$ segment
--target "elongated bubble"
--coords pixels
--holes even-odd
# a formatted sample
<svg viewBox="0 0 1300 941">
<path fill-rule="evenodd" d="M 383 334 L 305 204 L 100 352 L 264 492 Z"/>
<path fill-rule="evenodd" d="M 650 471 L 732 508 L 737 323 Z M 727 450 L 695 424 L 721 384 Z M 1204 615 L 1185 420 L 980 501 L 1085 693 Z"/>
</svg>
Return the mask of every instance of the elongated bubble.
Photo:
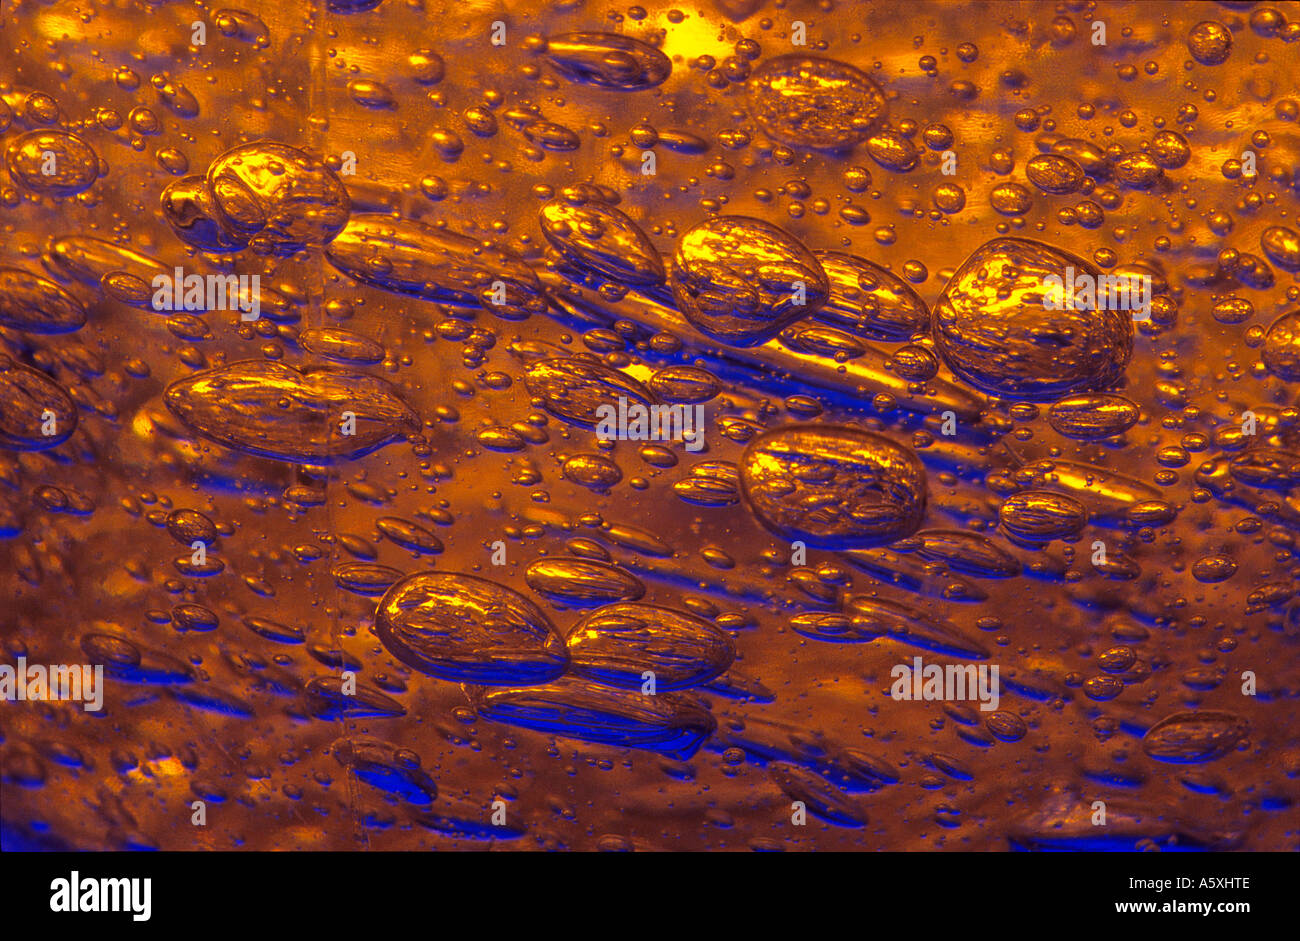
<svg viewBox="0 0 1300 941">
<path fill-rule="evenodd" d="M 741 486 L 748 506 L 766 527 L 785 538 L 828 548 L 861 548 L 886 544 L 914 533 L 923 519 L 928 493 L 925 471 L 913 453 L 882 436 L 847 426 L 819 425 L 794 425 L 756 436 L 747 448 L 741 466 Z"/>
<path fill-rule="evenodd" d="M 953 275 L 932 311 L 936 349 L 952 372 L 985 393 L 1021 400 L 1047 401 L 1070 392 L 1107 390 L 1123 376 L 1133 348 L 1132 313 L 1096 306 L 1095 292 L 1102 273 L 1092 264 L 1061 249 L 1027 239 L 998 238 L 979 247 Z M 1089 304 L 1081 293 L 1075 297 L 1080 307 L 1076 310 L 1065 284 L 1076 285 L 1081 277 L 1094 288 L 1094 300 Z"/>
<path fill-rule="evenodd" d="M 631 219 L 614 207 L 575 195 L 552 201 L 542 208 L 540 219 L 542 232 L 553 247 L 572 263 L 612 280 L 636 286 L 661 284 L 665 277 L 664 267 L 657 251 L 645 235 Z"/>
<path fill-rule="evenodd" d="M 523 689 L 484 689 L 475 693 L 476 711 L 486 719 L 548 734 L 595 743 L 654 751 L 682 760 L 693 755 L 716 727 L 716 720 L 701 703 L 685 694 L 668 692 L 650 696 L 607 688 L 583 680 L 567 679 L 547 685 Z"/>
<path fill-rule="evenodd" d="M 77 428 L 78 418 L 76 407 L 68 394 L 59 384 L 42 372 L 23 365 L 0 353 L 0 447 L 21 451 L 37 451 L 52 448 L 66 441 Z"/>
<path fill-rule="evenodd" d="M 409 576 L 394 584 L 380 600 L 376 614 L 376 631 L 382 643 L 395 657 L 414 669 L 439 679 L 483 685 L 515 686 L 545 683 L 560 675 L 568 664 L 563 641 L 545 614 L 527 598 L 493 581 L 466 574 L 427 572 Z"/>
<path fill-rule="evenodd" d="M 654 87 L 664 82 L 672 71 L 671 61 L 663 53 L 651 46 L 629 36 L 599 32 L 578 32 L 547 37 L 546 46 L 547 61 L 569 81 L 605 88 L 632 91 Z"/>
<path fill-rule="evenodd" d="M 469 238 L 412 221 L 380 214 L 358 214 L 332 242 L 325 255 L 338 270 L 363 283 L 441 303 L 478 307 L 508 320 L 520 320 L 546 309 L 546 298 L 532 270 L 510 251 L 485 246 Z"/>
<path fill-rule="evenodd" d="M 82 303 L 75 297 L 53 282 L 24 270 L 13 268 L 0 268 L 0 326 L 36 334 L 61 334 L 78 330 L 86 323 L 87 313 Z"/>
<path fill-rule="evenodd" d="M 678 307 L 690 323 L 706 335 L 729 345 L 744 347 L 761 344 L 794 321 L 820 308 L 829 296 L 830 284 L 818 260 L 793 236 L 762 220 L 737 216 L 706 220 L 683 234 L 672 261 L 671 284 Z"/>
<path fill-rule="evenodd" d="M 737 650 L 730 638 L 707 621 L 682 611 L 642 603 L 619 603 L 603 607 L 586 616 L 568 632 L 566 642 L 574 673 L 605 685 L 628 689 L 642 688 L 649 673 L 656 689 L 677 690 L 701 685 L 723 673 L 731 664 Z"/>
<path fill-rule="evenodd" d="M 166 407 L 191 430 L 215 442 L 251 454 L 300 463 L 325 464 L 354 459 L 419 430 L 418 418 L 390 383 L 377 377 L 327 367 L 304 370 L 273 362 L 245 361 L 203 372 L 170 384 L 165 393 Z"/>
<path fill-rule="evenodd" d="M 839 150 L 850 147 L 864 140 L 882 122 L 887 110 L 884 95 L 869 77 L 853 66 L 830 59 L 792 54 L 768 59 L 754 72 L 748 83 L 749 101 L 755 117 L 765 132 L 784 143 L 819 149 Z"/>
</svg>

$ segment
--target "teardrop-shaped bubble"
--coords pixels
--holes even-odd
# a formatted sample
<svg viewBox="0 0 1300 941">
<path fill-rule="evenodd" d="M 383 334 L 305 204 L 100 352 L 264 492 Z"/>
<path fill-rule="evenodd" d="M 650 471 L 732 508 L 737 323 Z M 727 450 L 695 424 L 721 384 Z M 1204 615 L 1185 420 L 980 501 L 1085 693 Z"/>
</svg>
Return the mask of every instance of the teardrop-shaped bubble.
<svg viewBox="0 0 1300 941">
<path fill-rule="evenodd" d="M 782 345 L 796 352 L 821 357 L 839 362 L 858 359 L 866 354 L 866 348 L 857 338 L 843 331 L 816 324 L 797 323 L 781 334 L 779 338 Z"/>
<path fill-rule="evenodd" d="M 168 686 L 193 683 L 196 677 L 195 669 L 191 665 L 164 652 L 144 647 L 127 639 L 103 632 L 93 631 L 81 635 L 80 645 L 90 664 L 103 667 L 105 675 L 127 683 Z"/>
<path fill-rule="evenodd" d="M 5 163 L 14 181 L 35 193 L 58 197 L 74 196 L 88 189 L 99 176 L 100 158 L 93 148 L 79 137 L 66 131 L 51 129 L 29 131 L 14 139 L 5 150 Z"/>
<path fill-rule="evenodd" d="M 670 282 L 677 305 L 688 321 L 708 337 L 733 346 L 748 347 L 765 342 L 796 320 L 821 308 L 829 294 L 830 284 L 817 258 L 795 237 L 762 220 L 739 216 L 710 218 L 682 234 L 673 258 Z"/>
<path fill-rule="evenodd" d="M 80 637 L 80 645 L 92 664 L 120 667 L 134 667 L 142 661 L 142 651 L 129 640 L 110 634 L 99 632 L 87 632 Z"/>
<path fill-rule="evenodd" d="M 572 455 L 565 460 L 562 469 L 565 479 L 595 490 L 604 490 L 620 482 L 623 478 L 622 470 L 614 460 L 604 454 L 584 452 Z"/>
<path fill-rule="evenodd" d="M 1140 414 L 1138 406 L 1126 397 L 1114 394 L 1098 393 L 1081 393 L 1060 399 L 1051 405 L 1047 413 L 1048 422 L 1060 435 L 1081 440 L 1094 440 L 1120 434 L 1132 427 L 1138 421 Z"/>
<path fill-rule="evenodd" d="M 909 555 L 882 548 L 842 550 L 845 559 L 874 578 L 903 590 L 929 597 L 941 598 L 946 600 L 977 603 L 988 599 L 988 593 L 975 583 L 960 575 L 947 571 L 913 555 Z"/>
<path fill-rule="evenodd" d="M 88 236 L 66 235 L 52 239 L 44 260 L 45 265 L 55 277 L 80 283 L 89 287 L 99 288 L 105 277 L 118 272 L 125 272 L 148 287 L 158 275 L 172 276 L 174 272 L 152 257 L 98 238 Z"/>
<path fill-rule="evenodd" d="M 35 451 L 54 447 L 66 441 L 77 427 L 78 413 L 72 398 L 60 385 L 44 373 L 24 365 L 0 353 L 0 447 L 12 450 Z"/>
<path fill-rule="evenodd" d="M 523 689 L 484 689 L 471 691 L 478 714 L 489 720 L 513 725 L 553 735 L 617 747 L 629 747 L 655 751 L 680 760 L 690 759 L 718 725 L 704 704 L 684 693 L 663 692 L 650 696 L 637 691 L 616 690 L 576 678 L 566 678 L 547 685 Z"/>
<path fill-rule="evenodd" d="M 655 605 L 639 603 L 619 603 L 600 608 L 578 622 L 568 633 L 567 642 L 573 673 L 602 684 L 627 689 L 643 689 L 647 671 L 653 674 L 655 689 L 678 690 L 700 685 L 714 679 L 729 668 L 736 655 L 736 648 L 730 637 L 709 622 L 688 613 Z"/>
<path fill-rule="evenodd" d="M 176 235 L 188 244 L 205 252 L 224 253 L 242 251 L 247 245 L 248 240 L 222 228 L 205 176 L 194 175 L 175 180 L 163 189 L 161 196 L 162 215 Z"/>
<path fill-rule="evenodd" d="M 86 309 L 78 299 L 53 282 L 24 270 L 0 267 L 0 326 L 35 334 L 63 334 L 78 330 L 87 322 Z"/>
<path fill-rule="evenodd" d="M 916 553 L 926 559 L 945 562 L 953 571 L 981 578 L 1011 578 L 1022 574 L 1022 565 L 1017 559 L 990 539 L 978 533 L 958 530 L 926 530 L 916 534 L 915 538 L 920 544 Z"/>
<path fill-rule="evenodd" d="M 1176 763 L 1196 763 L 1214 760 L 1231 752 L 1249 734 L 1249 723 L 1244 718 L 1227 712 L 1206 710 L 1182 712 L 1168 716 L 1149 729 L 1143 738 L 1142 746 L 1147 755 L 1161 761 Z"/>
<path fill-rule="evenodd" d="M 887 544 L 916 532 L 924 515 L 928 491 L 925 469 L 913 453 L 883 436 L 844 425 L 792 425 L 760 434 L 747 447 L 741 463 L 741 485 L 745 500 L 761 523 L 779 536 L 823 548 L 863 548 Z"/>
<path fill-rule="evenodd" d="M 954 374 L 986 393 L 1019 400 L 1049 401 L 1067 393 L 1106 390 L 1122 378 L 1132 353 L 1134 332 L 1131 311 L 1081 306 L 1087 301 L 1082 289 L 1071 298 L 1069 285 L 1092 284 L 1094 297 L 1105 276 L 1089 262 L 1063 250 L 1029 239 L 997 238 L 979 247 L 953 275 L 932 311 L 936 349 Z"/>
<path fill-rule="evenodd" d="M 772 762 L 768 767 L 769 776 L 791 800 L 802 803 L 809 812 L 832 825 L 849 828 L 860 828 L 868 823 L 867 815 L 853 799 L 817 774 L 794 764 L 783 762 Z"/>
<path fill-rule="evenodd" d="M 650 390 L 665 402 L 694 404 L 708 401 L 716 397 L 722 390 L 722 382 L 710 372 L 699 367 L 686 365 L 676 365 L 663 368 L 650 377 L 647 384 Z"/>
<path fill-rule="evenodd" d="M 1128 188 L 1143 190 L 1151 189 L 1163 179 L 1164 171 L 1151 154 L 1143 152 L 1135 152 L 1121 155 L 1111 164 L 1115 181 Z"/>
<path fill-rule="evenodd" d="M 1000 520 L 1007 532 L 1027 542 L 1045 542 L 1075 535 L 1088 523 L 1088 512 L 1083 504 L 1069 496 L 1043 491 L 1028 491 L 1010 496 L 1003 503 L 1000 510 Z"/>
<path fill-rule="evenodd" d="M 303 697 L 307 712 L 316 718 L 331 721 L 342 719 L 372 717 L 376 718 L 397 717 L 405 715 L 407 710 L 397 700 L 370 686 L 332 675 L 315 677 L 304 686 Z"/>
<path fill-rule="evenodd" d="M 547 37 L 546 56 L 548 62 L 568 80 L 578 83 L 628 91 L 654 87 L 664 82 L 671 72 L 671 62 L 666 55 L 648 44 L 624 35 L 600 32 L 578 32 Z"/>
<path fill-rule="evenodd" d="M 1112 174 L 1111 164 L 1104 149 L 1092 142 L 1081 138 L 1064 138 L 1054 142 L 1051 147 L 1051 153 L 1068 159 L 1082 169 L 1085 174 L 1099 180 L 1107 178 Z"/>
<path fill-rule="evenodd" d="M 212 21 L 223 36 L 247 43 L 258 49 L 265 48 L 270 43 L 270 31 L 264 22 L 255 15 L 238 9 L 224 8 L 215 11 L 212 15 Z"/>
<path fill-rule="evenodd" d="M 300 644 L 305 642 L 306 634 L 304 628 L 294 625 L 284 624 L 278 621 L 267 618 L 252 616 L 247 616 L 242 619 L 243 625 L 249 630 L 261 637 L 276 643 L 289 644 Z"/>
<path fill-rule="evenodd" d="M 1025 167 L 1026 177 L 1039 189 L 1048 194 L 1064 195 L 1076 192 L 1082 185 L 1085 175 L 1081 166 L 1068 157 L 1057 154 L 1039 154 L 1029 159 Z"/>
<path fill-rule="evenodd" d="M 817 320 L 840 327 L 855 335 L 866 339 L 893 342 L 907 341 L 917 334 L 929 332 L 931 314 L 925 303 L 905 281 L 880 266 L 860 257 L 840 252 L 819 252 L 815 254 L 830 282 L 830 293 L 826 302 L 814 315 Z"/>
<path fill-rule="evenodd" d="M 635 223 L 621 211 L 602 202 L 584 199 L 575 194 L 551 201 L 542 208 L 540 218 L 542 232 L 550 244 L 570 263 L 610 280 L 634 286 L 662 284 L 665 278 L 664 267 L 658 251 Z"/>
<path fill-rule="evenodd" d="M 1269 260 L 1279 267 L 1289 272 L 1300 271 L 1300 233 L 1284 226 L 1270 226 L 1263 231 L 1260 240 L 1261 247 Z"/>
<path fill-rule="evenodd" d="M 775 701 L 775 695 L 759 680 L 732 668 L 722 675 L 704 685 L 706 691 L 737 700 L 754 703 L 770 703 Z"/>
<path fill-rule="evenodd" d="M 967 636 L 957 627 L 945 619 L 927 614 L 911 606 L 881 598 L 858 595 L 847 598 L 842 612 L 813 612 L 793 617 L 791 624 L 799 633 L 820 640 L 844 643 L 857 643 L 886 638 L 908 645 L 947 654 L 983 660 L 989 658 L 989 652 L 977 639 Z"/>
<path fill-rule="evenodd" d="M 669 558 L 675 555 L 675 550 L 659 536 L 647 529 L 624 523 L 609 523 L 602 527 L 603 538 L 614 544 L 631 550 L 641 555 L 653 558 Z"/>
<path fill-rule="evenodd" d="M 422 673 L 445 680 L 491 686 L 521 686 L 545 683 L 563 674 L 568 659 L 562 639 L 540 607 L 512 589 L 480 577 L 454 573 L 428 572 L 409 576 L 394 584 L 379 602 L 375 620 L 378 637 L 390 654 Z"/>
<path fill-rule="evenodd" d="M 168 514 L 165 520 L 166 527 L 172 538 L 182 545 L 190 546 L 197 541 L 212 547 L 216 542 L 218 533 L 215 523 L 206 515 L 195 510 L 177 509 Z"/>
<path fill-rule="evenodd" d="M 351 208 L 350 198 L 340 179 L 321 160 L 287 144 L 263 140 L 233 147 L 214 160 L 207 170 L 207 184 L 220 223 L 234 238 L 245 240 L 257 253 L 285 257 L 311 246 L 327 244 L 346 226 Z"/>
<path fill-rule="evenodd" d="M 529 366 L 525 374 L 525 384 L 530 394 L 541 402 L 546 411 L 569 422 L 588 428 L 596 428 L 613 408 L 615 419 L 622 398 L 629 405 L 649 407 L 654 399 L 641 383 L 620 371 L 602 363 L 574 357 L 554 357 L 537 361 Z"/>
<path fill-rule="evenodd" d="M 167 408 L 191 430 L 217 443 L 251 454 L 287 461 L 320 465 L 355 459 L 420 430 L 419 419 L 389 382 L 381 378 L 327 367 L 302 370 L 272 361 L 241 361 L 193 375 L 170 384 L 163 395 Z"/>
<path fill-rule="evenodd" d="M 820 732 L 763 718 L 752 712 L 744 716 L 734 713 L 725 713 L 717 734 L 710 742 L 710 749 L 719 753 L 731 748 L 741 749 L 748 760 L 758 763 L 774 761 L 795 764 L 812 771 L 847 791 L 858 793 L 875 791 L 899 781 L 901 773 L 885 760 L 855 749 L 845 748 L 829 740 Z"/>
<path fill-rule="evenodd" d="M 172 608 L 170 613 L 172 625 L 177 631 L 184 632 L 190 631 L 203 632 L 214 630 L 219 626 L 220 622 L 217 614 L 210 609 L 202 605 L 189 603 L 183 603 Z"/>
<path fill-rule="evenodd" d="M 526 123 L 521 130 L 527 139 L 545 149 L 557 152 L 566 152 L 576 150 L 581 142 L 577 134 L 569 128 L 551 121 L 537 119 Z"/>
<path fill-rule="evenodd" d="M 997 739 L 1004 742 L 1015 742 L 1021 740 L 1028 733 L 1028 726 L 1021 717 L 1013 712 L 1002 710 L 996 710 L 988 714 L 985 718 L 985 727 Z"/>
<path fill-rule="evenodd" d="M 850 65 L 826 58 L 789 54 L 768 59 L 753 72 L 747 84 L 748 97 L 754 117 L 766 134 L 785 144 L 821 149 L 846 149 L 862 141 L 884 120 L 887 109 L 885 97 L 878 86 L 864 73 Z"/>
<path fill-rule="evenodd" d="M 200 112 L 199 102 L 192 92 L 182 84 L 161 75 L 155 75 L 152 80 L 152 84 L 157 91 L 160 99 L 173 113 L 182 118 L 196 118 Z"/>
<path fill-rule="evenodd" d="M 357 78 L 350 81 L 347 86 L 349 94 L 354 101 L 361 106 L 377 110 L 387 110 L 396 108 L 396 99 L 391 89 L 383 83 L 373 79 Z"/>
<path fill-rule="evenodd" d="M 470 805 L 461 816 L 453 816 L 438 810 L 423 810 L 411 812 L 410 818 L 413 822 L 446 838 L 476 840 L 496 844 L 500 841 L 518 839 L 526 835 L 527 831 L 521 822 L 492 823 L 473 818 L 478 808 Z"/>
<path fill-rule="evenodd" d="M 386 593 L 404 575 L 401 571 L 388 566 L 362 562 L 338 564 L 331 572 L 337 586 L 343 590 L 367 597 L 379 597 Z"/>
<path fill-rule="evenodd" d="M 1300 482 L 1300 454 L 1276 448 L 1260 447 L 1247 450 L 1233 457 L 1229 465 L 1229 473 L 1234 480 L 1252 487 L 1289 491 Z"/>
<path fill-rule="evenodd" d="M 384 741 L 363 736 L 337 740 L 330 748 L 335 760 L 366 784 L 395 795 L 408 802 L 422 805 L 429 804 L 439 795 L 436 783 L 429 774 L 420 767 L 420 757 L 413 752 Z"/>
<path fill-rule="evenodd" d="M 645 586 L 638 578 L 616 566 L 588 559 L 544 558 L 531 562 L 525 572 L 525 578 L 530 588 L 553 601 L 576 607 L 608 604 L 619 601 L 634 601 L 644 596 Z"/>
<path fill-rule="evenodd" d="M 391 541 L 416 554 L 440 554 L 444 548 L 442 540 L 426 528 L 403 518 L 393 517 L 382 517 L 375 521 L 376 528 Z"/>
<path fill-rule="evenodd" d="M 1051 491 L 1065 495 L 1077 501 L 1087 509 L 1092 523 L 1107 525 L 1126 525 L 1132 520 L 1130 515 L 1139 505 L 1161 500 L 1162 493 L 1158 488 L 1137 479 L 1112 470 L 1078 462 L 1051 459 L 1028 463 L 1020 470 L 1027 488 Z"/>
<path fill-rule="evenodd" d="M 850 618 L 838 611 L 815 611 L 797 615 L 791 619 L 790 625 L 797 633 L 815 640 L 837 643 L 860 643 L 875 639 L 873 635 L 862 633 L 854 630 Z M 822 603 L 834 603 L 839 593 L 838 590 L 828 590 L 824 595 L 813 594 L 814 599 Z M 799 586 L 806 589 L 808 581 Z"/>
<path fill-rule="evenodd" d="M 891 128 L 886 128 L 876 132 L 867 139 L 866 146 L 867 153 L 882 168 L 899 172 L 907 172 L 913 169 L 919 161 L 921 153 L 911 139 L 900 132 Z"/>
<path fill-rule="evenodd" d="M 532 269 L 520 257 L 508 251 L 484 245 L 470 238 L 407 219 L 398 219 L 382 214 L 357 214 L 327 248 L 326 258 L 340 271 L 362 283 L 440 303 L 477 307 L 509 320 L 521 320 L 547 309 L 546 296 Z"/>
<path fill-rule="evenodd" d="M 172 699 L 183 703 L 189 707 L 229 717 L 242 719 L 251 718 L 255 713 L 255 709 L 249 701 L 229 690 L 224 689 L 210 682 L 199 684 L 176 686 L 168 689 L 168 695 Z"/>
<path fill-rule="evenodd" d="M 703 506 L 729 506 L 740 502 L 741 498 L 738 466 L 730 462 L 703 462 L 692 467 L 690 476 L 674 484 L 674 492 L 684 501 Z"/>
<path fill-rule="evenodd" d="M 383 361 L 385 354 L 384 347 L 375 341 L 354 332 L 332 327 L 303 330 L 298 337 L 298 342 L 305 350 L 336 362 L 359 365 L 373 365 Z"/>
</svg>

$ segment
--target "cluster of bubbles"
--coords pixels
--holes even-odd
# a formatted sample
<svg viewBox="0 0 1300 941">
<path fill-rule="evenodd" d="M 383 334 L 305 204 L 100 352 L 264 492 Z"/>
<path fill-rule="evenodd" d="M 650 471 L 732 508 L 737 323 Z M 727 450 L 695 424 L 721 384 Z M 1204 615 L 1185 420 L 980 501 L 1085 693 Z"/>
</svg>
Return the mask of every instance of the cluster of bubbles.
<svg viewBox="0 0 1300 941">
<path fill-rule="evenodd" d="M 62 470 L 107 465 L 214 507 L 247 493 L 248 521 L 123 491 L 120 507 L 180 545 L 165 587 L 176 599 L 142 630 L 100 621 L 88 606 L 69 629 L 80 652 L 123 689 L 159 689 L 184 709 L 257 722 L 271 700 L 292 717 L 347 725 L 329 752 L 350 774 L 405 806 L 424 830 L 459 839 L 520 839 L 529 832 L 432 809 L 441 789 L 412 742 L 368 734 L 438 696 L 457 695 L 456 720 L 658 755 L 668 775 L 690 781 L 700 749 L 763 768 L 770 785 L 833 827 L 866 828 L 865 795 L 897 785 L 906 772 L 881 756 L 892 736 L 855 748 L 798 725 L 715 707 L 780 700 L 755 674 L 784 667 L 751 655 L 754 617 L 725 606 L 743 597 L 802 651 L 850 645 L 1001 664 L 1012 704 L 984 713 L 950 702 L 943 713 L 972 748 L 1003 748 L 1031 738 L 1082 691 L 1077 720 L 1103 743 L 1124 726 L 1153 762 L 1193 766 L 1263 749 L 1242 709 L 1200 705 L 1235 682 L 1216 667 L 1240 642 L 1225 626 L 1184 675 L 1186 710 L 1157 693 L 1153 673 L 1168 666 L 1142 621 L 1173 629 L 1169 610 L 1120 586 L 1163 591 L 1162 548 L 1203 587 L 1232 581 L 1241 565 L 1225 539 L 1200 547 L 1203 514 L 1181 536 L 1170 526 L 1202 505 L 1250 510 L 1237 535 L 1268 531 L 1277 562 L 1246 600 L 1265 631 L 1297 626 L 1295 530 L 1300 524 L 1300 413 L 1289 400 L 1211 422 L 1158 449 L 1153 483 L 1113 461 L 1162 414 L 1169 432 L 1200 420 L 1174 353 L 1139 381 L 1131 366 L 1176 329 L 1190 292 L 1212 289 L 1207 313 L 1220 328 L 1244 325 L 1257 314 L 1246 294 L 1300 270 L 1300 237 L 1280 212 L 1259 234 L 1259 255 L 1228 248 L 1178 282 L 1154 256 L 1123 263 L 1108 247 L 1085 257 L 1025 223 L 1046 200 L 1062 225 L 1097 230 L 1129 200 L 1153 206 L 1206 168 L 1187 113 L 1135 149 L 1061 134 L 1042 108 L 1015 112 L 1017 130 L 1042 133 L 1019 181 L 998 181 L 981 200 L 997 230 L 969 245 L 925 300 L 926 264 L 889 265 L 714 200 L 700 221 L 630 203 L 610 184 L 549 176 L 523 238 L 484 237 L 481 221 L 412 209 L 413 188 L 437 205 L 450 191 L 441 178 L 379 196 L 314 148 L 265 137 L 229 147 L 193 176 L 182 153 L 157 156 L 173 180 L 150 195 L 178 245 L 71 231 L 50 238 L 34 262 L 0 266 L 0 439 L 5 483 L 31 490 L 30 506 L 0 505 L 0 533 L 14 550 L 15 596 L 48 598 L 58 572 L 86 581 L 94 570 L 50 558 L 58 527 L 106 514 Z M 850 231 L 871 218 L 853 197 L 912 188 L 961 144 L 946 125 L 900 118 L 904 95 L 847 61 L 740 40 L 727 61 L 694 62 L 741 117 L 713 135 L 728 154 L 755 153 L 777 165 L 847 166 L 838 226 Z M 81 332 L 132 345 L 107 324 L 115 307 L 154 312 L 151 287 L 180 252 L 213 270 L 313 271 L 327 286 L 302 289 L 288 276 L 259 291 L 262 321 L 234 325 L 238 341 L 266 340 L 262 357 L 205 356 L 212 324 L 193 313 L 165 312 L 186 372 L 156 356 L 113 364 L 109 393 L 101 353 L 66 341 Z M 4 159 L 19 205 L 89 205 L 115 178 L 92 144 L 94 123 L 74 130 L 47 95 L 30 94 L 18 109 L 0 105 Z M 643 101 L 682 80 L 681 66 L 653 41 L 587 29 L 528 37 L 521 54 L 551 88 Z M 618 443 L 592 434 L 613 409 L 659 415 L 709 406 L 713 450 L 679 476 L 648 519 L 615 522 L 616 494 L 653 487 L 616 460 L 634 446 L 652 478 L 679 466 L 681 439 Z M 233 577 L 270 607 L 281 564 L 320 562 L 330 549 L 331 612 L 374 641 L 362 656 L 307 628 L 291 605 L 276 617 L 207 587 Z M 580 153 L 588 137 L 492 90 L 461 115 L 472 147 L 513 127 L 529 160 Z M 962 606 L 1035 595 L 1038 580 L 1081 608 L 1111 612 L 1109 640 L 1039 643 L 1016 610 L 967 619 Z M 486 559 L 507 547 L 436 502 L 398 513 L 385 507 L 469 475 L 513 552 L 548 531 L 566 534 L 563 552 L 538 551 L 511 588 Z M 1061 789 L 998 831 L 1018 845 L 1092 845 L 1079 789 Z M 1291 306 L 1245 336 L 1278 402 L 1300 378 L 1300 311 Z M 1145 279 L 1152 292 L 1146 313 L 1055 304 L 1047 287 L 1109 274 Z M 1232 844 L 1241 837 L 1165 813 L 1159 826 L 1119 800 L 1108 833 L 1121 842 Z M 266 509 L 317 525 L 317 543 L 225 555 Z M 28 749 L 25 730 L 3 739 L 6 786 L 44 786 L 51 747 Z M 927 790 L 973 780 L 972 759 L 912 749 L 903 763 Z M 714 140 L 640 121 L 630 133 L 634 148 L 695 157 L 711 153 Z M 1234 56 L 1232 28 L 1208 21 L 1189 26 L 1185 46 L 1198 67 L 1218 68 Z M 915 215 L 946 227 L 977 212 L 965 188 L 945 178 Z M 258 15 L 223 9 L 214 18 L 220 34 L 260 54 L 276 37 Z M 340 531 L 328 514 L 360 506 L 376 536 L 416 561 L 416 572 L 381 562 L 373 540 Z M 375 79 L 351 77 L 347 94 L 375 120 L 402 107 L 402 94 Z M 457 343 L 475 382 L 414 365 L 437 339 Z M 167 75 L 151 83 L 171 114 L 187 122 L 202 113 L 197 98 Z M 408 57 L 414 83 L 434 90 L 448 72 L 444 54 L 423 49 Z M 549 445 L 569 509 L 555 509 L 531 451 Z M 432 127 L 428 146 L 450 165 L 468 151 L 458 130 Z M 500 479 L 528 488 L 533 506 L 503 521 Z M 498 396 L 471 433 L 451 399 Z M 329 0 L 328 14 L 360 22 L 381 0 Z M 1280 13 L 1248 20 L 1258 37 L 1295 39 Z M 729 529 L 759 560 L 741 565 L 712 532 Z M 1193 454 L 1204 454 L 1187 500 L 1172 488 Z M 376 308 L 399 322 L 382 343 L 365 331 Z M 161 625 L 206 650 L 182 658 Z M 1052 44 L 1073 42 L 1072 20 L 1053 21 Z M 994 175 L 1011 172 L 1011 154 L 999 148 L 988 161 Z M 787 185 L 799 220 L 813 187 Z M 959 829 L 960 810 L 936 810 L 937 826 Z M 127 610 L 144 592 L 112 581 Z M 682 539 L 696 539 L 702 566 L 685 562 Z M 949 90 L 966 102 L 979 92 L 963 79 Z M 11 651 L 25 650 L 30 631 L 6 634 Z M 737 170 L 719 159 L 709 174 L 727 181 Z M 129 776 L 141 763 L 124 754 L 113 765 Z M 861 151 L 886 178 L 850 164 Z M 968 65 L 981 55 L 967 42 L 955 54 Z M 432 568 L 449 551 L 459 571 Z"/>
</svg>

